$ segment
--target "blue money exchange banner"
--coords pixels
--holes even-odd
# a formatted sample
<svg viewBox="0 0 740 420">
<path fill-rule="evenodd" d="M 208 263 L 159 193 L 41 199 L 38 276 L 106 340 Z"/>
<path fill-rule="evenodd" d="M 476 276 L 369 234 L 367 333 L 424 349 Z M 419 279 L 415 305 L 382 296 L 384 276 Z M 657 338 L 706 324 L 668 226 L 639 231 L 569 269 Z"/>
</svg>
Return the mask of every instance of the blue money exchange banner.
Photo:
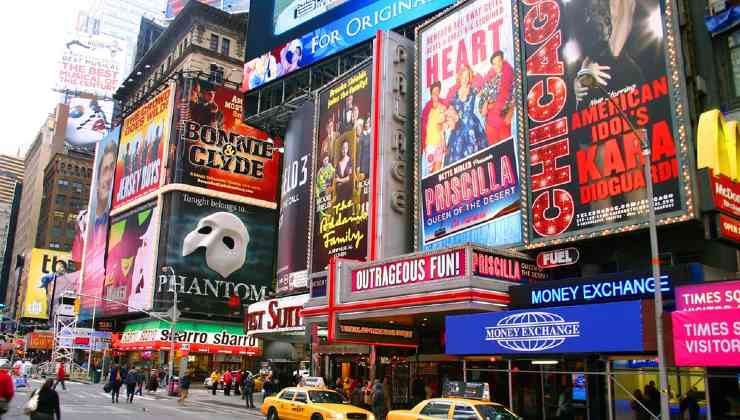
<svg viewBox="0 0 740 420">
<path fill-rule="evenodd" d="M 471 355 L 566 353 L 623 352 L 640 352 L 644 350 L 643 337 L 643 324 L 640 300 L 614 303 L 495 312 L 471 315 L 447 316 L 445 324 L 446 332 L 446 354 L 457 355 Z"/>
</svg>

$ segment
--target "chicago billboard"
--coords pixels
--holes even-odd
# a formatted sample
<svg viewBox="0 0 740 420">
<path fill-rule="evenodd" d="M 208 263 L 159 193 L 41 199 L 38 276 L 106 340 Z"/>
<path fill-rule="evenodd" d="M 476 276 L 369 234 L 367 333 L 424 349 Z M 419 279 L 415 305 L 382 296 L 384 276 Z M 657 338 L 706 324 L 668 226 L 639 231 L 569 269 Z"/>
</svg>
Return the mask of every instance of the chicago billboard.
<svg viewBox="0 0 740 420">
<path fill-rule="evenodd" d="M 21 318 L 49 319 L 49 299 L 53 296 L 57 278 L 61 277 L 65 274 L 76 270 L 75 265 L 70 259 L 69 253 L 45 249 L 33 248 L 30 255 L 25 285 L 25 290 L 21 313 Z"/>
<path fill-rule="evenodd" d="M 81 32 L 69 33 L 65 38 L 63 52 L 59 60 L 55 85 L 55 89 L 61 91 L 69 91 L 77 93 L 86 93 L 110 98 L 117 89 L 124 76 L 122 71 L 128 59 L 128 46 L 118 39 L 105 35 L 92 35 Z"/>
<path fill-rule="evenodd" d="M 238 91 L 197 79 L 186 79 L 182 85 L 187 89 L 187 95 L 179 94 L 178 104 L 187 99 L 187 106 L 178 106 L 178 115 L 177 124 L 180 140 L 180 157 L 177 161 L 177 176 L 178 182 L 264 201 L 268 203 L 275 203 L 277 199 L 277 183 L 280 156 L 273 144 L 268 141 L 269 134 L 242 123 L 243 97 Z"/>
<path fill-rule="evenodd" d="M 417 118 L 417 171 L 419 240 L 421 249 L 437 249 L 470 242 L 488 246 L 498 246 L 521 243 L 521 192 L 518 156 L 522 131 L 518 120 L 520 97 L 518 59 L 514 46 L 519 42 L 513 27 L 514 9 L 510 0 L 483 0 L 463 4 L 420 29 L 417 39 L 417 100 L 419 104 Z"/>
<path fill-rule="evenodd" d="M 100 296 L 102 289 L 105 272 L 105 255 L 114 178 L 120 133 L 120 127 L 116 127 L 97 144 L 92 176 L 85 234 L 81 292 L 87 295 Z M 81 297 L 81 317 L 90 315 L 94 301 L 88 297 Z"/>
<path fill-rule="evenodd" d="M 250 43 L 247 47 L 247 62 L 244 67 L 242 91 L 246 92 L 338 53 L 362 42 L 372 39 L 379 30 L 388 31 L 423 17 L 452 4 L 455 0 L 360 0 L 342 2 L 338 1 L 307 0 L 299 1 L 273 0 L 274 10 L 267 7 L 253 8 L 247 38 L 264 40 L 259 43 Z M 296 23 L 303 19 L 306 24 Z M 278 36 L 277 30 L 284 30 Z"/>
<path fill-rule="evenodd" d="M 610 231 L 634 229 L 646 221 L 648 210 L 641 141 L 619 113 L 620 108 L 629 116 L 651 148 L 652 180 L 655 186 L 653 199 L 658 218 L 685 217 L 693 212 L 691 197 L 688 193 L 690 186 L 688 131 L 684 105 L 674 93 L 683 91 L 673 29 L 673 13 L 666 11 L 674 3 L 655 0 L 614 2 L 586 0 L 548 0 L 541 2 L 521 2 L 523 52 L 526 65 L 525 86 L 527 97 L 528 149 L 526 154 L 529 174 L 529 235 L 532 242 L 541 244 L 565 238 L 586 237 Z M 591 88 L 576 77 L 579 71 L 593 75 L 596 85 Z"/>
<path fill-rule="evenodd" d="M 172 290 L 177 287 L 179 307 L 183 312 L 233 317 L 242 317 L 242 311 L 248 304 L 263 300 L 273 284 L 276 228 L 275 211 L 240 203 L 182 192 L 175 192 L 167 195 L 163 226 L 160 238 L 157 278 L 154 294 L 154 309 L 166 311 L 172 304 Z"/>
<path fill-rule="evenodd" d="M 156 190 L 159 186 L 163 176 L 162 172 L 165 146 L 169 137 L 172 117 L 173 95 L 174 89 L 170 86 L 125 118 L 122 125 L 119 150 L 115 175 L 113 201 L 112 208 L 117 208 L 149 193 Z"/>
<path fill-rule="evenodd" d="M 148 310 L 151 306 L 155 277 L 157 230 L 159 221 L 157 207 L 148 206 L 117 217 L 111 221 L 108 238 L 105 272 L 105 277 L 102 295 L 106 300 L 97 305 L 97 314 L 101 316 L 121 315 L 130 312 L 135 312 L 139 309 Z"/>
<path fill-rule="evenodd" d="M 110 131 L 114 105 L 113 101 L 75 97 L 70 100 L 68 105 L 69 109 L 66 129 L 65 134 L 65 140 L 69 143 L 76 145 L 84 145 L 100 141 Z"/>
<path fill-rule="evenodd" d="M 312 153 L 314 128 L 313 124 L 315 105 L 310 100 L 295 112 L 286 130 L 284 162 L 278 231 L 277 278 L 277 293 L 288 293 L 298 289 L 308 288 L 307 279 L 307 263 L 308 245 L 306 239 L 309 234 L 309 227 L 306 222 L 310 215 L 310 199 L 312 176 Z"/>
<path fill-rule="evenodd" d="M 369 179 L 372 150 L 371 146 L 372 130 L 371 117 L 373 73 L 371 64 L 365 64 L 350 72 L 322 90 L 317 96 L 318 130 L 314 154 L 315 166 L 314 170 L 311 265 L 311 272 L 323 271 L 327 267 L 330 257 L 365 260 L 368 248 L 368 223 Z"/>
</svg>

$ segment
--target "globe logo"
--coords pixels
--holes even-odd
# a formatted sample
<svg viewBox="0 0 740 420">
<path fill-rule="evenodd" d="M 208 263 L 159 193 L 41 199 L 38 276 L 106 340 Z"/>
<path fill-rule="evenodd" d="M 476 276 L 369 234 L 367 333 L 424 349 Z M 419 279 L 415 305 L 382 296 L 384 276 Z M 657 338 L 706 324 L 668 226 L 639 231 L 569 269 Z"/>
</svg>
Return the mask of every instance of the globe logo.
<svg viewBox="0 0 740 420">
<path fill-rule="evenodd" d="M 563 344 L 567 339 L 581 337 L 580 322 L 568 322 L 559 315 L 546 312 L 525 312 L 507 316 L 497 322 L 496 327 L 485 327 L 486 341 L 494 341 L 504 348 L 517 352 L 535 353 L 553 349 Z"/>
</svg>

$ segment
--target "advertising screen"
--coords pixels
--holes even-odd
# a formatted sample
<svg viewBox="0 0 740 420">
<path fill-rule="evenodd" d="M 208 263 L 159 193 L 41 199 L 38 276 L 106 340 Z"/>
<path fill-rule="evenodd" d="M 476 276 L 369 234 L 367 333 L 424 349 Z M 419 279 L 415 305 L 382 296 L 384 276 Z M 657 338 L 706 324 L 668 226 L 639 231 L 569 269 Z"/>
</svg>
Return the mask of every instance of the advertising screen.
<svg viewBox="0 0 740 420">
<path fill-rule="evenodd" d="M 183 312 L 206 314 L 214 316 L 241 317 L 248 304 L 263 300 L 272 287 L 274 275 L 274 256 L 276 232 L 276 218 L 275 211 L 224 200 L 180 192 L 168 194 L 168 212 L 165 216 L 162 230 L 154 306 L 156 310 L 167 310 L 172 304 L 172 288 L 177 287 L 179 307 Z"/>
<path fill-rule="evenodd" d="M 61 277 L 66 273 L 76 271 L 75 265 L 70 259 L 70 253 L 34 248 L 31 252 L 25 285 L 25 291 L 21 313 L 21 318 L 49 319 L 49 299 L 54 293 L 57 278 Z"/>
<path fill-rule="evenodd" d="M 181 156 L 177 163 L 180 182 L 200 187 L 257 199 L 272 203 L 276 202 L 280 155 L 268 140 L 269 134 L 242 123 L 243 96 L 240 92 L 223 86 L 216 86 L 206 81 L 195 79 L 186 80 L 185 85 L 189 87 L 188 106 L 178 108 L 178 122 Z"/>
<path fill-rule="evenodd" d="M 521 191 L 517 155 L 520 129 L 517 124 L 518 87 L 516 83 L 519 73 L 514 47 L 517 40 L 513 28 L 512 3 L 508 0 L 482 0 L 465 4 L 421 29 L 418 38 L 418 69 L 417 92 L 419 104 L 417 120 L 419 191 L 419 228 L 421 249 L 437 249 L 463 243 L 476 243 L 488 246 L 521 243 Z"/>
<path fill-rule="evenodd" d="M 120 133 L 120 127 L 117 127 L 97 144 L 90 191 L 90 195 L 87 214 L 88 218 L 85 233 L 86 237 L 85 241 L 81 292 L 86 295 L 101 296 L 105 271 L 105 254 L 114 177 L 118 152 L 118 144 Z M 81 297 L 81 317 L 90 316 L 94 301 L 88 297 Z"/>
<path fill-rule="evenodd" d="M 285 141 L 285 149 L 278 232 L 277 276 L 278 280 L 277 293 L 288 292 L 302 288 L 307 288 L 307 259 L 309 226 L 306 222 L 310 215 L 310 198 L 312 174 L 312 154 L 315 104 L 309 101 L 296 111 L 288 125 Z"/>
<path fill-rule="evenodd" d="M 255 7 L 250 19 L 247 39 L 259 39 L 265 42 L 248 43 L 242 90 L 246 92 L 338 53 L 362 42 L 372 39 L 379 30 L 388 31 L 428 15 L 454 3 L 454 0 L 426 0 L 418 1 L 382 0 L 355 0 L 351 1 L 327 0 L 273 0 L 275 16 L 271 16 L 268 6 Z M 274 31 L 279 28 L 287 30 L 278 36 Z M 296 22 L 307 19 L 305 25 Z"/>
<path fill-rule="evenodd" d="M 114 183 L 113 208 L 119 207 L 157 189 L 160 183 L 165 144 L 169 136 L 172 117 L 173 87 L 168 87 L 151 100 L 125 118 L 122 125 L 119 150 Z"/>
<path fill-rule="evenodd" d="M 65 140 L 74 145 L 82 145 L 99 142 L 110 131 L 114 105 L 113 101 L 109 101 L 98 99 L 77 98 L 71 98 L 68 105 L 69 109 L 67 123 L 65 134 Z"/>
<path fill-rule="evenodd" d="M 102 295 L 106 300 L 98 304 L 96 313 L 100 316 L 111 316 L 134 312 L 138 309 L 149 310 L 151 306 L 155 277 L 156 239 L 158 219 L 157 208 L 149 206 L 115 218 L 110 225 L 107 250 L 105 278 Z"/>
<path fill-rule="evenodd" d="M 626 113 L 650 146 L 655 209 L 658 217 L 684 214 L 688 201 L 682 193 L 689 180 L 686 152 L 679 142 L 688 127 L 679 127 L 672 116 L 684 109 L 671 100 L 672 89 L 680 89 L 677 83 L 672 85 L 666 61 L 666 52 L 672 41 L 664 32 L 664 11 L 659 0 L 613 2 L 585 0 L 547 1 L 542 7 L 531 2 L 521 2 L 526 73 L 525 78 L 528 112 L 528 152 L 530 200 L 530 237 L 533 242 L 545 242 L 579 234 L 589 235 L 611 228 L 645 222 L 648 212 L 641 141 L 620 114 L 620 109 Z M 549 17 L 546 24 L 541 23 L 544 9 Z M 576 78 L 579 72 L 591 77 Z"/>
<path fill-rule="evenodd" d="M 740 309 L 717 309 L 716 310 L 676 311 L 672 313 L 672 321 L 675 362 L 676 366 L 709 367 L 707 366 L 728 367 L 736 367 L 740 358 Z"/>
<path fill-rule="evenodd" d="M 125 43 L 115 38 L 104 35 L 92 35 L 81 32 L 69 33 L 65 38 L 63 52 L 57 65 L 57 74 L 55 82 L 55 89 L 62 91 L 69 91 L 77 93 L 86 93 L 110 98 L 115 92 L 124 76 L 122 70 L 128 59 L 129 49 Z"/>
<path fill-rule="evenodd" d="M 318 124 L 316 148 L 314 153 L 316 164 L 313 191 L 314 196 L 312 244 L 312 272 L 324 271 L 331 256 L 362 260 L 366 258 L 368 246 L 368 221 L 369 173 L 372 156 L 371 140 L 372 66 L 367 64 L 349 73 L 320 92 L 317 99 Z"/>
<path fill-rule="evenodd" d="M 218 8 L 230 13 L 240 13 L 249 12 L 250 0 L 197 0 L 212 7 Z M 185 6 L 188 0 L 167 0 L 166 4 L 165 15 L 165 19 L 174 19 Z"/>
</svg>

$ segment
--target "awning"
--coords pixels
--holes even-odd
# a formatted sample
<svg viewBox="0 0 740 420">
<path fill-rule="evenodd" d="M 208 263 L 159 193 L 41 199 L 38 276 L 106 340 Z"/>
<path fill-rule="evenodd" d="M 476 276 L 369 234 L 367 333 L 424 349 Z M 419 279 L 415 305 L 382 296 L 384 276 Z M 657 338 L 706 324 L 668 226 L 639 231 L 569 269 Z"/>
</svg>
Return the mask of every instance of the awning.
<svg viewBox="0 0 740 420">
<path fill-rule="evenodd" d="M 731 6 L 716 15 L 705 17 L 705 22 L 708 30 L 712 36 L 716 36 L 737 26 L 740 21 L 740 5 L 735 6 Z"/>
</svg>

